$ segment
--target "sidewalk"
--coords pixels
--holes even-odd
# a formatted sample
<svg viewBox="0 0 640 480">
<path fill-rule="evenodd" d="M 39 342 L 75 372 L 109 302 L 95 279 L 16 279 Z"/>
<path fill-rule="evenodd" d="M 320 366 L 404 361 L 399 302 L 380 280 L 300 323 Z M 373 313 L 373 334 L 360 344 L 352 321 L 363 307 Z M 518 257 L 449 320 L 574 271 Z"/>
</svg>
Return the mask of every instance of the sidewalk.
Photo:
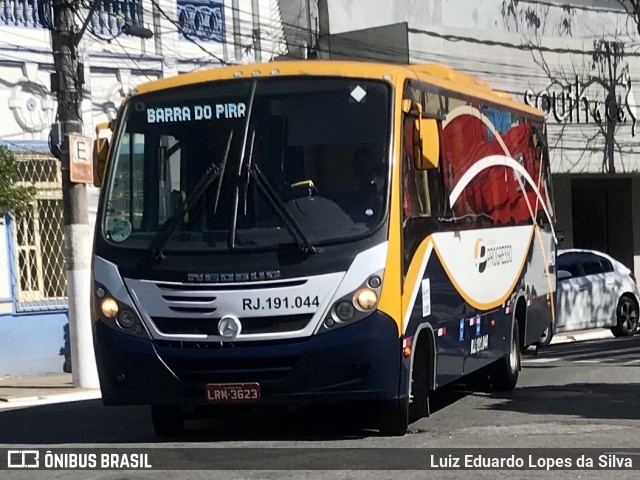
<svg viewBox="0 0 640 480">
<path fill-rule="evenodd" d="M 101 393 L 99 389 L 82 389 L 73 387 L 71 374 L 58 373 L 18 377 L 0 377 L 0 411 L 10 409 L 66 402 L 90 400 L 101 398 Z M 611 331 L 607 329 L 595 329 L 597 330 L 582 331 L 555 335 L 550 344 L 557 344 L 600 339 L 613 338 Z"/>
<path fill-rule="evenodd" d="M 553 337 L 550 345 L 575 342 L 579 341 L 598 340 L 600 339 L 615 338 L 610 329 L 606 328 L 601 328 L 599 329 L 586 330 L 564 333 L 558 334 Z"/>
<path fill-rule="evenodd" d="M 58 373 L 17 377 L 0 377 L 0 410 L 7 409 L 66 402 L 88 400 L 100 398 L 101 394 L 99 389 L 87 389 L 75 388 L 72 383 L 72 374 Z"/>
</svg>

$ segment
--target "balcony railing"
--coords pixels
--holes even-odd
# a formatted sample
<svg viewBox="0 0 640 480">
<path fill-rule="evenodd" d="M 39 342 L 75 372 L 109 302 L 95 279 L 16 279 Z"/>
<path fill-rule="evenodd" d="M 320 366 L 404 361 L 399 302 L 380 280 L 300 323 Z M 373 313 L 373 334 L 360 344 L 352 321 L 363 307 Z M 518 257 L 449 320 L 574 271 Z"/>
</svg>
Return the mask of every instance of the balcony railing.
<svg viewBox="0 0 640 480">
<path fill-rule="evenodd" d="M 102 36 L 115 36 L 120 33 L 124 24 L 127 23 L 134 25 L 142 25 L 143 17 L 142 4 L 142 0 L 103 0 L 98 10 L 94 15 L 91 21 L 91 31 L 95 34 Z"/>
<path fill-rule="evenodd" d="M 15 26 L 27 28 L 42 28 L 38 10 L 38 0 L 0 0 L 0 26 Z"/>
<path fill-rule="evenodd" d="M 102 0 L 101 4 L 91 20 L 91 30 L 94 34 L 111 37 L 119 34 L 124 24 L 129 23 L 133 25 L 142 25 L 143 16 L 142 5 L 142 0 Z M 39 0 L 0 0 L 0 26 L 15 26 L 27 28 L 42 28 L 39 9 Z"/>
<path fill-rule="evenodd" d="M 223 0 L 177 0 L 178 21 L 182 32 L 186 36 L 203 41 L 218 42 L 223 42 L 225 34 L 224 9 Z"/>
</svg>

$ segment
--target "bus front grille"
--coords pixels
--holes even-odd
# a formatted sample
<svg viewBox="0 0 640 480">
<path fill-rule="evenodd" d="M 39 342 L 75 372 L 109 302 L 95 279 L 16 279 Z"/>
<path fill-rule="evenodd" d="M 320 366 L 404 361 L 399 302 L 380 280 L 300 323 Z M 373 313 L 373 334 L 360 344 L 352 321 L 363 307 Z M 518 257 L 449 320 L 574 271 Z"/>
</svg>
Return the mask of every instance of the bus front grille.
<svg viewBox="0 0 640 480">
<path fill-rule="evenodd" d="M 243 335 L 253 334 L 282 333 L 297 331 L 304 329 L 312 318 L 312 314 L 305 314 L 301 315 L 274 316 L 260 317 L 248 317 L 240 319 Z M 153 317 L 152 320 L 157 329 L 162 333 L 168 335 L 210 335 L 219 336 L 218 323 L 221 318 L 184 318 L 162 317 Z"/>
<path fill-rule="evenodd" d="M 201 383 L 247 382 L 266 382 L 280 380 L 292 371 L 299 359 L 297 356 L 262 358 L 206 359 L 186 358 L 165 360 L 170 369 L 176 374 L 179 379 L 186 382 Z"/>
</svg>

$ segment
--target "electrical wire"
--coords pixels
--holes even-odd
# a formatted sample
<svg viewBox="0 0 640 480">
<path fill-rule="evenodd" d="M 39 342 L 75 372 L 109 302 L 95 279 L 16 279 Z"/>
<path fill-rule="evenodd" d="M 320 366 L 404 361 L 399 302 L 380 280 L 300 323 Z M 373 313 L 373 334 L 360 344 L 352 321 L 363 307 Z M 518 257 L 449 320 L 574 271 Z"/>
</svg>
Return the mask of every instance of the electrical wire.
<svg viewBox="0 0 640 480">
<path fill-rule="evenodd" d="M 133 64 L 136 65 L 138 72 L 142 73 L 147 79 L 148 81 L 152 81 L 152 77 L 151 79 L 140 66 L 140 64 L 128 53 L 127 49 L 125 49 L 117 38 L 114 39 L 114 40 Z"/>
<path fill-rule="evenodd" d="M 228 62 L 214 54 L 205 48 L 187 34 L 184 31 L 177 21 L 170 17 L 159 4 L 156 0 L 151 0 L 151 2 L 162 16 L 167 20 L 176 26 L 182 35 L 189 41 L 195 45 L 201 50 L 208 55 L 217 60 L 224 65 L 233 65 L 233 63 Z"/>
</svg>

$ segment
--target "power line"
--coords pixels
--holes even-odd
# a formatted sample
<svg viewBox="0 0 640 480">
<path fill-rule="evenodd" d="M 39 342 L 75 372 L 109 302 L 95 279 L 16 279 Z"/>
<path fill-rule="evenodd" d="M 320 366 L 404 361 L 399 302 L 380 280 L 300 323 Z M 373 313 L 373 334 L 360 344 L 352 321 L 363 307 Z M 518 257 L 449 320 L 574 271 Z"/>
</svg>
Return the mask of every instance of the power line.
<svg viewBox="0 0 640 480">
<path fill-rule="evenodd" d="M 161 7 L 156 0 L 151 0 L 151 3 L 155 6 L 158 11 L 164 18 L 170 22 L 175 25 L 179 32 L 189 41 L 195 45 L 205 53 L 210 56 L 217 60 L 224 65 L 234 65 L 230 63 L 214 54 L 205 48 L 187 34 L 184 31 L 178 22 L 169 16 Z"/>
<path fill-rule="evenodd" d="M 450 34 L 444 34 L 433 31 L 424 30 L 415 28 L 408 28 L 409 33 L 428 36 L 445 40 L 452 42 L 464 42 L 488 46 L 497 46 L 521 51 L 547 53 L 564 54 L 571 54 L 585 56 L 603 53 L 597 50 L 591 50 L 564 48 L 545 47 L 541 45 L 523 44 L 519 44 L 500 41 L 488 40 L 481 40 L 477 38 Z M 624 57 L 640 57 L 640 52 L 625 52 Z"/>
<path fill-rule="evenodd" d="M 152 80 L 143 70 L 140 66 L 140 65 L 128 52 L 122 45 L 117 38 L 113 38 L 121 49 L 122 49 L 129 60 L 134 63 L 140 73 L 141 73 L 146 77 L 148 81 L 152 81 Z"/>
<path fill-rule="evenodd" d="M 623 5 L 620 3 L 618 7 L 611 6 L 607 7 L 595 5 L 576 5 L 578 4 L 559 1 L 555 2 L 554 1 L 534 0 L 519 0 L 523 3 L 545 6 L 561 9 L 572 9 L 584 11 L 601 12 L 619 14 L 625 14 Z"/>
<path fill-rule="evenodd" d="M 279 50 L 287 44 L 280 35 L 274 34 L 268 35 L 267 30 L 261 29 L 259 38 L 264 41 L 260 52 L 269 52 L 273 55 Z M 233 41 L 228 41 L 226 38 L 218 43 L 221 45 L 234 46 L 239 46 L 246 51 L 256 48 L 253 42 L 240 43 Z M 183 61 L 185 60 L 184 51 L 179 48 L 169 49 L 166 44 L 163 44 L 163 48 L 167 53 L 171 53 Z M 174 22 L 170 22 L 177 28 L 173 29 L 162 29 L 160 32 L 161 35 L 176 32 L 184 36 L 184 30 Z M 219 57 L 209 50 L 206 50 L 208 55 L 216 60 L 218 64 L 223 63 L 227 65 L 236 65 L 226 61 L 222 62 Z M 193 38 L 187 35 L 185 39 L 196 45 L 201 50 L 203 50 L 203 46 L 195 42 Z M 250 34 L 241 33 L 237 36 L 253 40 L 255 37 Z M 271 46 L 270 49 L 265 43 Z"/>
</svg>

